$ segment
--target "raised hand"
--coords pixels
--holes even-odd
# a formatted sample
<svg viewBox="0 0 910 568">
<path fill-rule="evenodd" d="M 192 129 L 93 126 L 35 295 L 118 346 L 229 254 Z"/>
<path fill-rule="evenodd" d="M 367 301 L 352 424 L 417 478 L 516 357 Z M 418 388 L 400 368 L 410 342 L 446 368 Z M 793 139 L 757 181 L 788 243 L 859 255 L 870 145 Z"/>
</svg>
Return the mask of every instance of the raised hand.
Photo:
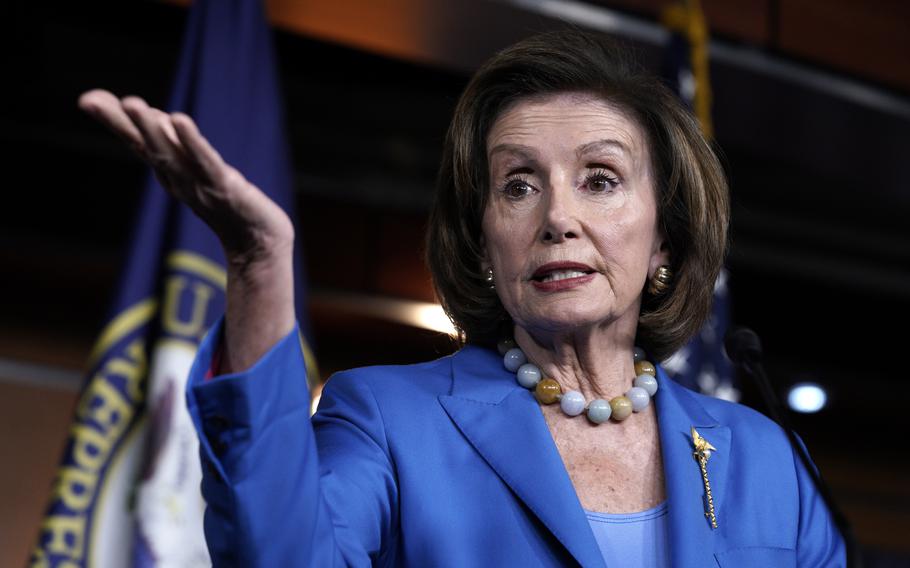
<svg viewBox="0 0 910 568">
<path fill-rule="evenodd" d="M 105 90 L 91 90 L 80 97 L 79 106 L 118 135 L 145 161 L 152 167 L 161 185 L 175 197 L 189 206 L 219 237 L 230 260 L 254 261 L 257 255 L 269 256 L 272 247 L 285 246 L 293 240 L 293 226 L 285 213 L 261 191 L 245 179 L 241 173 L 224 161 L 218 153 L 201 134 L 191 118 L 183 113 L 169 114 L 147 105 L 140 97 L 118 98 Z"/>
<path fill-rule="evenodd" d="M 149 106 L 139 97 L 118 98 L 108 91 L 92 89 L 79 98 L 79 106 L 119 136 L 151 167 L 162 186 L 176 198 L 187 205 L 216 233 L 224 248 L 228 263 L 225 370 L 242 370 L 254 363 L 267 349 L 290 331 L 294 325 L 292 252 L 294 236 L 293 224 L 283 210 L 223 159 L 202 135 L 191 118 L 183 113 L 169 114 Z"/>
</svg>

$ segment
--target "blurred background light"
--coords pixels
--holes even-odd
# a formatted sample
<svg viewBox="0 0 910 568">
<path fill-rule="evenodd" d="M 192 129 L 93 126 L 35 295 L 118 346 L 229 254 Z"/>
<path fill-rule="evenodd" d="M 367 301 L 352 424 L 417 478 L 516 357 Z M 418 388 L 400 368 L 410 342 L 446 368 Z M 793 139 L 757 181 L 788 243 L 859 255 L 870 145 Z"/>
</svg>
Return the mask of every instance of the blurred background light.
<svg viewBox="0 0 910 568">
<path fill-rule="evenodd" d="M 802 413 L 814 413 L 819 411 L 824 408 L 827 402 L 827 394 L 823 387 L 816 383 L 804 382 L 793 385 L 790 390 L 787 398 L 788 404 L 792 410 Z"/>
<path fill-rule="evenodd" d="M 441 305 L 433 303 L 413 302 L 412 305 L 403 307 L 405 315 L 402 319 L 414 326 L 454 336 L 458 333 L 453 324 L 443 309 Z"/>
</svg>

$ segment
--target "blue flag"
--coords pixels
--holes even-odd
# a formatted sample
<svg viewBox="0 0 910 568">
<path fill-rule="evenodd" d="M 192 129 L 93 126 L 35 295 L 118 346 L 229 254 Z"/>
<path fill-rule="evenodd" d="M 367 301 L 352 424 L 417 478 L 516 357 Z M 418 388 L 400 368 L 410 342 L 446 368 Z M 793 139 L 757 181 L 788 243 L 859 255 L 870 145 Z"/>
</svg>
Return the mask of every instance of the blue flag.
<svg viewBox="0 0 910 568">
<path fill-rule="evenodd" d="M 667 8 L 662 17 L 664 23 L 671 31 L 670 40 L 664 51 L 663 74 L 669 85 L 698 118 L 704 135 L 710 138 L 713 131 L 710 110 L 711 97 L 708 73 L 708 35 L 704 17 L 697 0 L 690 0 L 684 4 L 677 3 Z M 663 367 L 674 380 L 696 391 L 730 400 L 738 400 L 739 393 L 735 386 L 733 369 L 724 351 L 723 342 L 730 321 L 730 303 L 727 272 L 723 269 L 715 284 L 712 311 L 707 321 L 697 336 L 663 363 Z"/>
<path fill-rule="evenodd" d="M 96 343 L 45 518 L 31 562 L 33 566 L 210 566 L 203 535 L 198 444 L 186 411 L 183 394 L 187 373 L 201 338 L 224 309 L 226 277 L 222 249 L 214 235 L 190 210 L 170 197 L 150 175 L 141 202 L 128 255 L 108 322 Z M 188 113 L 220 154 L 295 218 L 293 206 L 293 180 L 283 123 L 284 119 L 270 33 L 260 0 L 196 0 L 189 13 L 183 48 L 168 109 Z M 299 259 L 294 259 L 298 319 L 306 336 L 306 294 Z M 318 377 L 310 355 L 308 359 L 310 377 Z"/>
<path fill-rule="evenodd" d="M 679 383 L 698 392 L 733 401 L 739 400 L 740 394 L 736 386 L 735 375 L 723 347 L 724 337 L 730 324 L 730 304 L 727 271 L 722 270 L 715 284 L 712 309 L 708 319 L 697 335 L 662 364 L 669 375 Z"/>
<path fill-rule="evenodd" d="M 663 11 L 661 17 L 663 23 L 671 32 L 668 44 L 664 50 L 662 71 L 668 85 L 693 112 L 698 119 L 703 133 L 708 138 L 713 137 L 713 128 L 711 116 L 711 105 L 712 97 L 709 75 L 709 58 L 708 54 L 709 40 L 707 25 L 698 0 L 688 0 L 669 5 Z"/>
</svg>

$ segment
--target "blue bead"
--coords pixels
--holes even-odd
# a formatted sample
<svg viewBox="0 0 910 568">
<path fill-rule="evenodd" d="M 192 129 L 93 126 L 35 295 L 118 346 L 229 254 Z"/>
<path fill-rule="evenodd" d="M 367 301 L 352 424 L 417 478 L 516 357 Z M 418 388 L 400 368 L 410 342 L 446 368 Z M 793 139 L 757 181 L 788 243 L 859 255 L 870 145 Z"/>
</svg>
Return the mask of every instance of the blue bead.
<svg viewBox="0 0 910 568">
<path fill-rule="evenodd" d="M 650 400 L 650 396 L 645 389 L 641 387 L 633 386 L 625 395 L 632 403 L 633 412 L 639 412 L 645 409 L 649 404 Z"/>
<path fill-rule="evenodd" d="M 650 375 L 642 374 L 635 378 L 633 382 L 633 386 L 642 388 L 646 391 L 648 395 L 653 397 L 658 389 L 658 383 L 656 378 Z"/>
<path fill-rule="evenodd" d="M 521 366 L 527 362 L 527 359 L 524 353 L 521 349 L 516 347 L 508 350 L 504 356 L 504 365 L 510 372 L 516 372 Z"/>
<path fill-rule="evenodd" d="M 560 403 L 560 407 L 565 414 L 569 416 L 576 416 L 582 413 L 585 408 L 585 400 L 583 395 L 577 391 L 569 391 L 561 395 Z"/>
<path fill-rule="evenodd" d="M 541 372 L 537 366 L 531 363 L 525 363 L 519 367 L 516 373 L 516 377 L 519 383 L 524 387 L 528 389 L 533 389 L 542 378 Z"/>
<path fill-rule="evenodd" d="M 508 338 L 500 340 L 497 344 L 497 349 L 500 355 L 504 355 L 509 350 L 516 347 L 515 339 Z"/>
<path fill-rule="evenodd" d="M 612 413 L 612 408 L 609 403 L 609 402 L 603 399 L 595 399 L 590 402 L 587 411 L 587 416 L 590 421 L 596 424 L 599 424 L 608 421 Z"/>
<path fill-rule="evenodd" d="M 633 352 L 633 362 L 638 362 L 646 358 L 646 353 L 642 348 L 638 347 L 634 347 Z"/>
</svg>

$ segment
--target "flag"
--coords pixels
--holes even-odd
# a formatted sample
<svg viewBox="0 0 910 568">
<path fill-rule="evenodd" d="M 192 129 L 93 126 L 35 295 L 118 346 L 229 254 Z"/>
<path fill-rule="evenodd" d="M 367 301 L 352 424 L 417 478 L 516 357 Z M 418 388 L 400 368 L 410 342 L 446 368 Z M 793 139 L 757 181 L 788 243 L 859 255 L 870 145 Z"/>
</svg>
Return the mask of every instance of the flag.
<svg viewBox="0 0 910 568">
<path fill-rule="evenodd" d="M 670 39 L 664 53 L 663 74 L 668 84 L 697 117 L 705 137 L 711 138 L 713 134 L 709 70 L 707 25 L 698 0 L 688 0 L 668 6 L 662 14 L 663 23 L 671 32 Z M 711 314 L 697 336 L 662 364 L 668 374 L 681 384 L 699 392 L 730 400 L 738 400 L 739 393 L 735 385 L 733 370 L 723 348 L 723 341 L 730 322 L 729 275 L 723 268 L 715 284 Z"/>
<path fill-rule="evenodd" d="M 224 309 L 226 276 L 222 248 L 212 232 L 184 206 L 171 199 L 150 174 L 145 187 L 128 254 L 108 321 L 94 347 L 62 460 L 31 562 L 32 567 L 210 566 L 202 525 L 204 506 L 199 489 L 201 477 L 196 436 L 185 407 L 184 387 L 199 341 Z M 292 200 L 292 174 L 283 126 L 283 113 L 269 29 L 260 0 L 196 0 L 189 12 L 184 41 L 168 109 L 188 113 L 221 155 L 295 218 Z M 301 310 L 306 304 L 300 262 L 296 258 L 295 275 L 298 318 L 305 337 L 308 323 Z M 310 378 L 319 377 L 304 339 Z"/>
<path fill-rule="evenodd" d="M 661 19 L 664 25 L 671 32 L 669 42 L 664 52 L 663 73 L 670 87 L 693 112 L 698 119 L 705 137 L 709 138 L 713 137 L 713 126 L 710 113 L 712 96 L 710 87 L 708 47 L 709 43 L 708 28 L 698 0 L 686 0 L 669 5 L 663 10 Z"/>
<path fill-rule="evenodd" d="M 697 335 L 691 339 L 688 343 L 662 363 L 665 370 L 675 381 L 695 391 L 731 401 L 738 401 L 740 397 L 731 363 L 727 357 L 723 346 L 724 338 L 730 323 L 730 306 L 727 271 L 722 269 L 715 283 L 712 310 L 707 320 Z"/>
</svg>

